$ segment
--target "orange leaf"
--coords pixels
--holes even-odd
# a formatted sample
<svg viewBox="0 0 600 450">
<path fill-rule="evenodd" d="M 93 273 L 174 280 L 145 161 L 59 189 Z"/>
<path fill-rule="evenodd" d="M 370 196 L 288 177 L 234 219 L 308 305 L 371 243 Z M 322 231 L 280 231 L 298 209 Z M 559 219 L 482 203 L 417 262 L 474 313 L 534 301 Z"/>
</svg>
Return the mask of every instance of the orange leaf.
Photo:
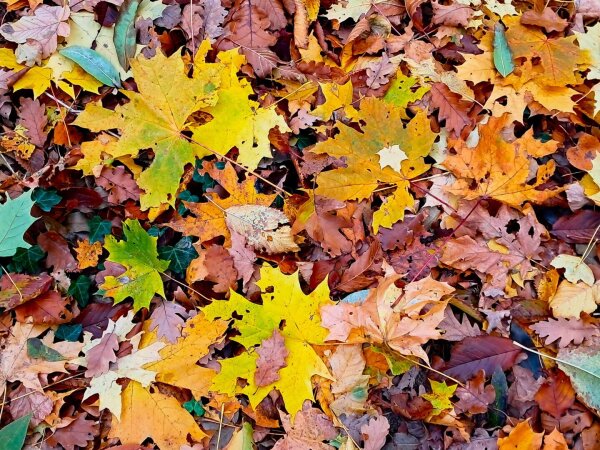
<svg viewBox="0 0 600 450">
<path fill-rule="evenodd" d="M 542 444 L 543 433 L 535 433 L 532 429 L 529 423 L 529 419 L 528 421 L 521 422 L 513 429 L 507 437 L 498 439 L 498 446 L 499 450 L 538 450 L 541 448 Z"/>
</svg>

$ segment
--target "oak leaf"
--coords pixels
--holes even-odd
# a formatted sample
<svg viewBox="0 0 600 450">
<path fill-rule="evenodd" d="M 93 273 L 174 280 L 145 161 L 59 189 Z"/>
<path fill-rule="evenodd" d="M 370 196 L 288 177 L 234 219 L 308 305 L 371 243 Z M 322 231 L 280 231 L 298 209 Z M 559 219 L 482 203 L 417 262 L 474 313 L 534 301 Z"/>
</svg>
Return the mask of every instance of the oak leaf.
<svg viewBox="0 0 600 450">
<path fill-rule="evenodd" d="M 303 293 L 299 283 L 298 275 L 284 275 L 276 268 L 264 265 L 261 270 L 261 278 L 257 283 L 263 293 L 263 304 L 259 305 L 251 302 L 232 290 L 229 301 L 215 301 L 204 308 L 204 313 L 209 320 L 234 318 L 234 326 L 241 334 L 231 338 L 246 347 L 247 351 L 236 357 L 220 361 L 222 371 L 214 378 L 213 389 L 231 395 L 242 393 L 248 395 L 251 405 L 255 408 L 274 387 L 280 391 L 288 412 L 293 415 L 300 411 L 305 400 L 313 400 L 311 379 L 315 374 L 330 379 L 329 371 L 311 345 L 323 345 L 327 332 L 321 325 L 319 311 L 322 306 L 333 304 L 329 299 L 329 290 L 326 283 L 321 283 L 314 291 L 307 295 Z M 272 384 L 260 387 L 254 383 L 258 357 L 257 353 L 250 351 L 256 346 L 261 344 L 272 336 L 274 330 L 278 330 L 283 337 L 287 353 L 287 365 L 279 370 L 280 379 Z M 241 389 L 236 382 L 238 377 L 246 379 L 248 384 Z"/>
<path fill-rule="evenodd" d="M 556 319 L 550 318 L 547 320 L 538 322 L 529 326 L 542 338 L 545 338 L 544 345 L 549 345 L 556 342 L 561 349 L 571 344 L 580 345 L 585 340 L 600 335 L 600 329 L 588 320 L 576 318 L 560 318 Z"/>
<path fill-rule="evenodd" d="M 488 405 L 493 402 L 496 397 L 494 386 L 490 385 L 485 386 L 485 374 L 483 370 L 479 370 L 474 377 L 467 381 L 466 387 L 458 387 L 456 391 L 456 396 L 460 399 L 455 405 L 457 412 L 467 412 L 470 414 L 482 414 L 488 412 Z"/>
<path fill-rule="evenodd" d="M 286 360 L 289 354 L 285 346 L 284 339 L 278 331 L 274 330 L 272 336 L 264 340 L 260 346 L 256 349 L 258 356 L 256 363 L 255 382 L 256 386 L 262 387 L 274 383 L 280 379 L 279 370 L 283 368 L 287 365 Z"/>
<path fill-rule="evenodd" d="M 312 450 L 333 450 L 334 447 L 324 442 L 333 440 L 338 434 L 330 419 L 318 409 L 306 405 L 303 410 L 299 411 L 294 417 L 280 412 L 282 424 L 286 432 L 285 437 L 277 442 L 272 450 L 298 450 L 310 448 Z"/>
</svg>

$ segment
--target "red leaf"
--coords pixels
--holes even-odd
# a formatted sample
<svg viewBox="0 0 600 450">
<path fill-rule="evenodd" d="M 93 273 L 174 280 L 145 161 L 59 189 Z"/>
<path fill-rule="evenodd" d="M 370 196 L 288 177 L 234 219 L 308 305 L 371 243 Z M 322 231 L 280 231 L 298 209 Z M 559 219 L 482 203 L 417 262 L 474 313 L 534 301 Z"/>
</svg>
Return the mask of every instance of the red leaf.
<svg viewBox="0 0 600 450">
<path fill-rule="evenodd" d="M 600 212 L 591 210 L 582 210 L 572 215 L 560 217 L 553 225 L 551 233 L 567 243 L 574 244 L 586 244 L 592 239 L 596 229 L 600 224 Z"/>
<path fill-rule="evenodd" d="M 507 370 L 517 362 L 521 353 L 521 349 L 513 344 L 510 339 L 494 336 L 485 335 L 481 336 L 465 338 L 462 342 L 455 346 L 452 352 L 451 358 L 445 365 L 444 370 L 446 374 L 457 378 L 463 382 L 469 379 L 480 370 L 484 370 L 486 374 L 492 374 L 498 367 L 503 370 Z"/>
<path fill-rule="evenodd" d="M 550 375 L 547 381 L 543 384 L 535 395 L 534 399 L 543 411 L 547 412 L 556 418 L 560 418 L 565 412 L 569 408 L 574 404 L 575 398 L 575 392 L 567 375 L 562 372 L 558 371 Z"/>
<path fill-rule="evenodd" d="M 28 318 L 32 318 L 34 323 L 39 324 L 43 323 L 52 325 L 56 325 L 70 322 L 73 318 L 73 312 L 68 309 L 69 303 L 69 299 L 61 297 L 60 293 L 56 291 L 50 291 L 42 294 L 33 301 L 21 305 L 15 308 L 16 318 L 18 322 L 26 322 Z"/>
<path fill-rule="evenodd" d="M 58 270 L 73 271 L 77 269 L 78 263 L 71 253 L 67 242 L 61 235 L 53 231 L 49 231 L 49 232 L 39 235 L 37 239 L 37 243 L 44 251 L 48 253 L 46 260 L 46 266 L 55 268 L 53 270 Z"/>
<path fill-rule="evenodd" d="M 17 274 L 3 275 L 0 279 L 0 306 L 4 308 L 11 309 L 17 306 L 33 299 L 39 296 L 43 293 L 49 290 L 52 283 L 52 279 L 48 274 L 44 273 L 39 276 L 33 276 L 21 274 Z"/>
</svg>

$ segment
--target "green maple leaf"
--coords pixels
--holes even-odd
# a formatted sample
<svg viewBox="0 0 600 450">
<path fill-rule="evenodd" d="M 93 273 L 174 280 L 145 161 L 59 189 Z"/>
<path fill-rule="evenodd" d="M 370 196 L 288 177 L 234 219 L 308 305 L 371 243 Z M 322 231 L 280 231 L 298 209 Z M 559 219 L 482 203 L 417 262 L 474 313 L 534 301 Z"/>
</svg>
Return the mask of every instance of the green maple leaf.
<svg viewBox="0 0 600 450">
<path fill-rule="evenodd" d="M 0 205 L 0 257 L 13 256 L 18 248 L 29 248 L 30 245 L 22 239 L 25 232 L 37 219 L 31 216 L 30 212 L 34 202 L 31 198 L 32 191 L 28 191 L 12 201 L 9 197 L 4 204 Z"/>
<path fill-rule="evenodd" d="M 170 261 L 158 259 L 157 244 L 157 238 L 150 236 L 141 226 L 137 220 L 128 219 L 123 225 L 124 240 L 118 241 L 112 236 L 107 237 L 105 247 L 110 254 L 107 260 L 123 265 L 127 270 L 119 277 L 107 276 L 104 282 L 100 287 L 105 291 L 105 295 L 113 298 L 115 303 L 119 303 L 129 297 L 133 299 L 135 312 L 143 307 L 148 307 L 153 296 L 157 294 L 165 298 L 164 289 L 160 273 L 168 269 Z"/>
</svg>

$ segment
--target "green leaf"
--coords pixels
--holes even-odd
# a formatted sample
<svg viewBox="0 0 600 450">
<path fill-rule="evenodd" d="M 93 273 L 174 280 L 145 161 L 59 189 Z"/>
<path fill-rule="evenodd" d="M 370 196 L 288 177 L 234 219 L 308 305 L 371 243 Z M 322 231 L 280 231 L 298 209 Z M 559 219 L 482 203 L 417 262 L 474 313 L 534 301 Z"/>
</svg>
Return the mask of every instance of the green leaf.
<svg viewBox="0 0 600 450">
<path fill-rule="evenodd" d="M 98 216 L 93 216 L 88 223 L 89 229 L 89 234 L 88 238 L 90 243 L 94 243 L 98 241 L 102 241 L 107 234 L 110 234 L 112 227 L 112 223 L 107 220 L 103 220 Z"/>
<path fill-rule="evenodd" d="M 31 208 L 35 202 L 31 199 L 32 190 L 22 194 L 17 198 L 13 200 L 8 198 L 6 202 L 0 206 L 0 257 L 13 256 L 19 247 L 28 248 L 31 246 L 22 239 L 25 232 L 37 219 L 30 215 Z"/>
<path fill-rule="evenodd" d="M 78 306 L 83 307 L 88 305 L 90 296 L 89 291 L 91 284 L 90 278 L 84 275 L 80 275 L 75 281 L 71 282 L 67 292 L 69 295 L 76 299 Z"/>
<path fill-rule="evenodd" d="M 198 254 L 193 246 L 191 238 L 186 236 L 181 239 L 175 246 L 166 246 L 159 248 L 159 256 L 170 261 L 169 269 L 179 274 L 183 274 L 193 259 L 198 258 Z"/>
<path fill-rule="evenodd" d="M 488 421 L 490 425 L 497 427 L 503 427 L 506 421 L 506 416 L 505 412 L 507 407 L 508 391 L 507 379 L 503 370 L 499 367 L 497 367 L 492 376 L 491 381 L 493 387 L 494 387 L 496 396 L 493 404 L 493 408 L 490 408 L 488 412 Z"/>
<path fill-rule="evenodd" d="M 18 248 L 7 267 L 10 272 L 34 274 L 39 273 L 40 269 L 39 263 L 44 257 L 46 253 L 37 245 L 34 245 L 27 249 L 23 248 Z"/>
<path fill-rule="evenodd" d="M 192 399 L 182 404 L 184 409 L 185 409 L 191 414 L 198 416 L 202 416 L 205 414 L 205 410 L 202 403 L 201 403 L 194 399 Z"/>
<path fill-rule="evenodd" d="M 119 62 L 124 70 L 128 70 L 130 65 L 129 60 L 135 56 L 136 46 L 136 37 L 135 20 L 139 5 L 139 0 L 125 0 L 121 6 L 119 16 L 115 24 L 115 29 L 113 41 Z"/>
<path fill-rule="evenodd" d="M 54 206 L 56 206 L 63 199 L 59 194 L 58 196 L 56 189 L 49 189 L 47 190 L 39 188 L 36 188 L 33 192 L 32 198 L 40 209 L 41 209 L 45 212 L 50 212 Z"/>
<path fill-rule="evenodd" d="M 22 449 L 30 420 L 32 416 L 32 412 L 12 422 L 0 430 L 0 450 L 18 450 Z"/>
<path fill-rule="evenodd" d="M 497 22 L 494 29 L 493 54 L 494 63 L 496 68 L 501 75 L 505 77 L 512 73 L 515 67 L 513 61 L 512 54 L 505 36 L 504 28 L 501 23 Z"/>
<path fill-rule="evenodd" d="M 600 346 L 580 347 L 569 349 L 562 349 L 559 353 L 556 360 L 560 369 L 570 377 L 573 387 L 577 393 L 580 400 L 598 414 L 600 411 L 600 378 Z"/>
<path fill-rule="evenodd" d="M 55 350 L 47 346 L 38 338 L 28 338 L 27 341 L 27 353 L 29 357 L 33 358 L 40 359 L 51 362 L 61 361 L 65 360 L 65 357 Z"/>
<path fill-rule="evenodd" d="M 123 223 L 124 240 L 119 242 L 112 236 L 107 237 L 105 247 L 110 254 L 107 260 L 123 265 L 127 270 L 118 277 L 110 276 L 106 277 L 104 284 L 99 287 L 105 291 L 105 295 L 113 298 L 115 303 L 119 303 L 129 297 L 133 298 L 133 306 L 135 311 L 148 306 L 156 293 L 165 298 L 163 283 L 160 274 L 169 268 L 170 261 L 158 259 L 157 244 L 157 238 L 150 236 L 141 226 L 137 220 L 129 219 Z"/>
<path fill-rule="evenodd" d="M 74 45 L 63 49 L 59 51 L 61 55 L 77 63 L 82 69 L 102 83 L 109 86 L 116 87 L 121 87 L 120 78 L 118 71 L 104 56 L 94 50 L 82 46 Z"/>
<path fill-rule="evenodd" d="M 83 328 L 81 324 L 61 324 L 57 329 L 55 335 L 57 339 L 61 339 L 65 341 L 74 342 L 78 341 L 81 335 Z"/>
</svg>

